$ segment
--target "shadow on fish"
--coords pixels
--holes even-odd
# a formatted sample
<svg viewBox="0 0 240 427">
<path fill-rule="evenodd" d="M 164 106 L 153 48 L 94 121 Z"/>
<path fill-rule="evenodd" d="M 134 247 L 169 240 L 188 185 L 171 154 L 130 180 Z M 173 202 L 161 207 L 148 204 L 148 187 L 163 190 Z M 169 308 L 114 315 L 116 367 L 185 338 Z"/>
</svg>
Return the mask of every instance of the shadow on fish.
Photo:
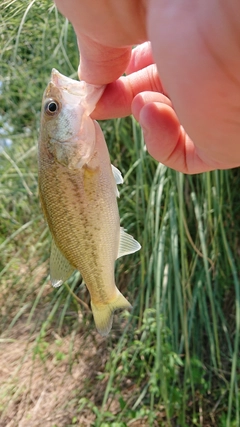
<svg viewBox="0 0 240 427">
<path fill-rule="evenodd" d="M 96 86 L 73 80 L 53 69 L 50 82 L 47 87 L 43 96 L 40 137 L 39 142 L 39 189 L 41 205 L 52 236 L 52 243 L 50 259 L 50 276 L 53 287 L 58 287 L 71 276 L 75 269 L 80 271 L 91 296 L 91 306 L 97 330 L 105 337 L 111 330 L 114 310 L 120 308 L 131 308 L 131 305 L 116 287 L 114 275 L 114 265 L 117 258 L 138 251 L 142 246 L 121 228 L 117 202 L 118 193 L 117 184 L 123 184 L 123 179 L 119 170 L 111 165 L 107 147 L 102 130 L 97 122 L 91 119 L 90 115 L 94 109 L 104 90 L 105 86 Z"/>
</svg>

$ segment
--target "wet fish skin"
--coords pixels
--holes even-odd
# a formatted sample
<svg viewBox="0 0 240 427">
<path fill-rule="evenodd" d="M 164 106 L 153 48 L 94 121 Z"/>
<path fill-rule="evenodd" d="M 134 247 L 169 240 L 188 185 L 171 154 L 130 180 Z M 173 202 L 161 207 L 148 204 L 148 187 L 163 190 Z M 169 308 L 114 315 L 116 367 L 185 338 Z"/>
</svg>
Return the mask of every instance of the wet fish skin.
<svg viewBox="0 0 240 427">
<path fill-rule="evenodd" d="M 115 284 L 114 271 L 115 260 L 120 256 L 140 250 L 139 243 L 121 229 L 116 197 L 118 193 L 116 182 L 122 182 L 120 172 L 112 168 L 104 136 L 98 123 L 92 120 L 89 116 L 93 110 L 105 87 L 96 87 L 72 80 L 53 70 L 51 80 L 44 94 L 43 99 L 39 145 L 39 189 L 41 204 L 53 238 L 50 261 L 50 275 L 53 286 L 60 286 L 72 273 L 76 268 L 80 271 L 91 296 L 91 305 L 96 326 L 99 332 L 104 336 L 108 334 L 112 325 L 113 312 L 117 308 L 131 308 L 130 304 L 117 288 Z"/>
</svg>

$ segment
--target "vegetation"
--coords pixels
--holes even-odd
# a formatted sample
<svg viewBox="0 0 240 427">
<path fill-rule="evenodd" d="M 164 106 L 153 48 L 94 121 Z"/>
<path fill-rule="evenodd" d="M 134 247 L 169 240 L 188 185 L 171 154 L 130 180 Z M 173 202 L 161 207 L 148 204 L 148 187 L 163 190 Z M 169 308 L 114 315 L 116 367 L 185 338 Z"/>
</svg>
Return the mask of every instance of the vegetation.
<svg viewBox="0 0 240 427">
<path fill-rule="evenodd" d="M 96 334 L 89 308 L 89 297 L 77 272 L 64 286 L 57 290 L 51 288 L 48 275 L 50 237 L 39 205 L 37 177 L 37 144 L 42 93 L 48 81 L 52 67 L 69 76 L 77 79 L 78 51 L 75 36 L 71 26 L 57 11 L 50 1 L 4 0 L 1 5 L 0 64 L 0 125 L 0 300 L 1 304 L 0 317 L 0 425 L 43 426 L 56 427 L 69 426 L 119 427 L 130 426 L 199 426 L 240 427 L 240 366 L 239 349 L 240 327 L 240 292 L 239 269 L 240 205 L 239 194 L 240 178 L 238 169 L 227 171 L 217 171 L 195 176 L 187 176 L 171 170 L 153 160 L 146 151 L 140 128 L 132 118 L 111 120 L 101 123 L 107 142 L 112 161 L 122 172 L 126 180 L 120 189 L 119 207 L 122 224 L 143 245 L 140 252 L 118 260 L 116 267 L 116 279 L 118 286 L 134 305 L 132 313 L 116 313 L 112 333 L 105 340 Z M 51 399 L 56 390 L 58 399 Z"/>
</svg>

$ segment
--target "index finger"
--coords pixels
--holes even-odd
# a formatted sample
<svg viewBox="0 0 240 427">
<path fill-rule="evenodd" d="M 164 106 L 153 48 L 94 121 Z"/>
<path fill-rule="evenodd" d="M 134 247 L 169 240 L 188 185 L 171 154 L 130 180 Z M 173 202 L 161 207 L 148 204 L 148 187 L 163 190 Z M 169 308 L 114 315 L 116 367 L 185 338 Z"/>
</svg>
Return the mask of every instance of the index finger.
<svg viewBox="0 0 240 427">
<path fill-rule="evenodd" d="M 153 64 L 141 70 L 127 76 L 123 76 L 114 82 L 108 84 L 91 117 L 94 119 L 101 120 L 120 117 L 124 117 L 131 114 L 131 105 L 134 98 L 138 93 L 146 91 L 158 92 L 163 93 L 163 89 L 157 70 L 156 65 Z"/>
<path fill-rule="evenodd" d="M 156 61 L 154 61 L 152 52 L 151 43 L 148 41 L 136 46 L 131 52 L 131 56 L 127 67 L 125 71 L 126 74 L 130 74 L 134 72 L 138 71 L 154 63 Z"/>
</svg>

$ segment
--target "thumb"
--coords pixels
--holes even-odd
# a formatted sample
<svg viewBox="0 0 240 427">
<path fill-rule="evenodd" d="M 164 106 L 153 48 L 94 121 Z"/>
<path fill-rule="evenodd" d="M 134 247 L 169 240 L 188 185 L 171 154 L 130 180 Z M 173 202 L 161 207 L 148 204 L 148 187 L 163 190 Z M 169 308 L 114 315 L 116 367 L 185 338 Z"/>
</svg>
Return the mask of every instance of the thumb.
<svg viewBox="0 0 240 427">
<path fill-rule="evenodd" d="M 131 55 L 131 47 L 125 47 L 121 48 L 115 47 L 108 47 L 97 42 L 85 35 L 78 36 L 78 42 L 80 54 L 80 64 L 78 70 L 78 74 L 80 79 L 84 80 L 88 83 L 97 85 L 101 83 L 101 85 L 110 83 L 118 79 L 123 74 L 129 63 Z"/>
</svg>

